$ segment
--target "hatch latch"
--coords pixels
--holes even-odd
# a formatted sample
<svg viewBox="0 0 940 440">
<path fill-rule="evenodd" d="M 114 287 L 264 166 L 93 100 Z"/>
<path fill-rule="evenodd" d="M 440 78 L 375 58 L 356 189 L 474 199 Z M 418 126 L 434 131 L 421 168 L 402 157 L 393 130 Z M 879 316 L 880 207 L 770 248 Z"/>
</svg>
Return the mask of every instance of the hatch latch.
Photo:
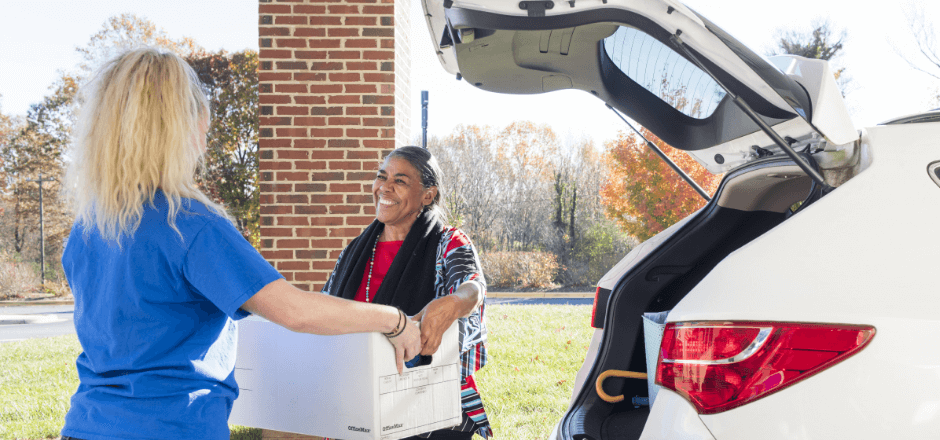
<svg viewBox="0 0 940 440">
<path fill-rule="evenodd" d="M 527 11 L 529 17 L 546 17 L 545 11 L 554 8 L 554 1 L 537 1 L 521 1 L 519 4 L 519 8 Z"/>
</svg>

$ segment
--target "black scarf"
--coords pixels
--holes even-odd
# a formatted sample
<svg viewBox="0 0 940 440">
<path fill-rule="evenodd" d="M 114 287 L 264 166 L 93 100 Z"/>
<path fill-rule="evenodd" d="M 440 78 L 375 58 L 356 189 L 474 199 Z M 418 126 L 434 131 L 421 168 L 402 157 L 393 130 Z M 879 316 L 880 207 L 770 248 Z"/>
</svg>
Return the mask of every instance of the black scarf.
<svg viewBox="0 0 940 440">
<path fill-rule="evenodd" d="M 374 297 L 373 303 L 396 306 L 400 308 L 409 316 L 415 315 L 435 298 L 434 285 L 436 278 L 436 255 L 443 231 L 443 225 L 431 212 L 425 211 L 420 214 L 411 228 Z M 377 238 L 384 228 L 384 224 L 375 220 L 356 238 L 348 245 L 336 266 L 329 292 L 330 295 L 353 300 L 363 280 L 364 273 L 373 254 L 373 249 Z"/>
</svg>

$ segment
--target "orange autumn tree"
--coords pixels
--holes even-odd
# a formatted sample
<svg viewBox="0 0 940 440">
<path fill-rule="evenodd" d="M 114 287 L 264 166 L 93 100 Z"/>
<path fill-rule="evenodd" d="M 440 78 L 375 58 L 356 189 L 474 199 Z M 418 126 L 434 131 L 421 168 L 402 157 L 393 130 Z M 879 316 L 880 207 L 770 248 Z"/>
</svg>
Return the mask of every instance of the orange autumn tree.
<svg viewBox="0 0 940 440">
<path fill-rule="evenodd" d="M 617 139 L 605 144 L 605 158 L 608 165 L 608 177 L 601 190 L 601 198 L 608 217 L 617 222 L 623 231 L 641 241 L 648 239 L 704 206 L 706 201 L 667 164 L 640 139 L 634 134 L 620 132 Z M 668 156 L 710 195 L 715 193 L 721 176 L 711 174 L 685 152 L 672 148 L 643 127 L 640 132 Z"/>
</svg>

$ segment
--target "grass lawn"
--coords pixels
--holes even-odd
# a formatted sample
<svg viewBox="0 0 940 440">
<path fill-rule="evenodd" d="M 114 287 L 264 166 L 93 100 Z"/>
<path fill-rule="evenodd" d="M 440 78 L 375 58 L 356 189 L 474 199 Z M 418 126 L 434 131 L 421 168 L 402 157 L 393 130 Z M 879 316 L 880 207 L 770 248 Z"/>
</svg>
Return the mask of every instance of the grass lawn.
<svg viewBox="0 0 940 440">
<path fill-rule="evenodd" d="M 69 398 L 79 385 L 74 361 L 82 349 L 74 335 L 69 335 L 0 344 L 0 439 L 33 439 L 57 437 L 69 404 Z"/>
<path fill-rule="evenodd" d="M 493 305 L 486 308 L 486 321 L 488 333 L 488 364 L 475 375 L 496 438 L 502 440 L 522 440 L 545 439 L 566 410 L 571 396 L 575 375 L 582 364 L 593 332 L 590 326 L 591 306 L 525 305 Z"/>
<path fill-rule="evenodd" d="M 545 439 L 565 410 L 572 390 L 574 377 L 581 365 L 591 337 L 589 306 L 527 305 L 491 305 L 486 308 L 487 318 L 489 363 L 475 376 L 497 439 Z M 74 362 L 81 350 L 75 335 L 0 344 L 0 439 L 41 439 L 57 437 L 69 404 L 69 399 L 78 383 Z M 232 426 L 232 440 L 260 439 L 260 430 Z"/>
</svg>

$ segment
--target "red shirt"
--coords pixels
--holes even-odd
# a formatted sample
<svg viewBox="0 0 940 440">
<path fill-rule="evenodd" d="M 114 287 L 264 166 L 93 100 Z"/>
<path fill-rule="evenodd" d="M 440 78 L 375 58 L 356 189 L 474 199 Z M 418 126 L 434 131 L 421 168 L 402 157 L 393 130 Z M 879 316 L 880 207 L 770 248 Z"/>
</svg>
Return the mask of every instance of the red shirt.
<svg viewBox="0 0 940 440">
<path fill-rule="evenodd" d="M 354 298 L 355 301 L 365 302 L 373 302 L 376 294 L 384 278 L 387 274 L 391 264 L 402 245 L 404 241 L 388 241 L 376 243 L 374 262 L 372 266 L 371 281 L 369 284 L 369 300 L 366 301 L 366 285 L 370 279 L 369 274 L 370 268 L 368 263 L 363 274 L 362 281 Z"/>
</svg>

